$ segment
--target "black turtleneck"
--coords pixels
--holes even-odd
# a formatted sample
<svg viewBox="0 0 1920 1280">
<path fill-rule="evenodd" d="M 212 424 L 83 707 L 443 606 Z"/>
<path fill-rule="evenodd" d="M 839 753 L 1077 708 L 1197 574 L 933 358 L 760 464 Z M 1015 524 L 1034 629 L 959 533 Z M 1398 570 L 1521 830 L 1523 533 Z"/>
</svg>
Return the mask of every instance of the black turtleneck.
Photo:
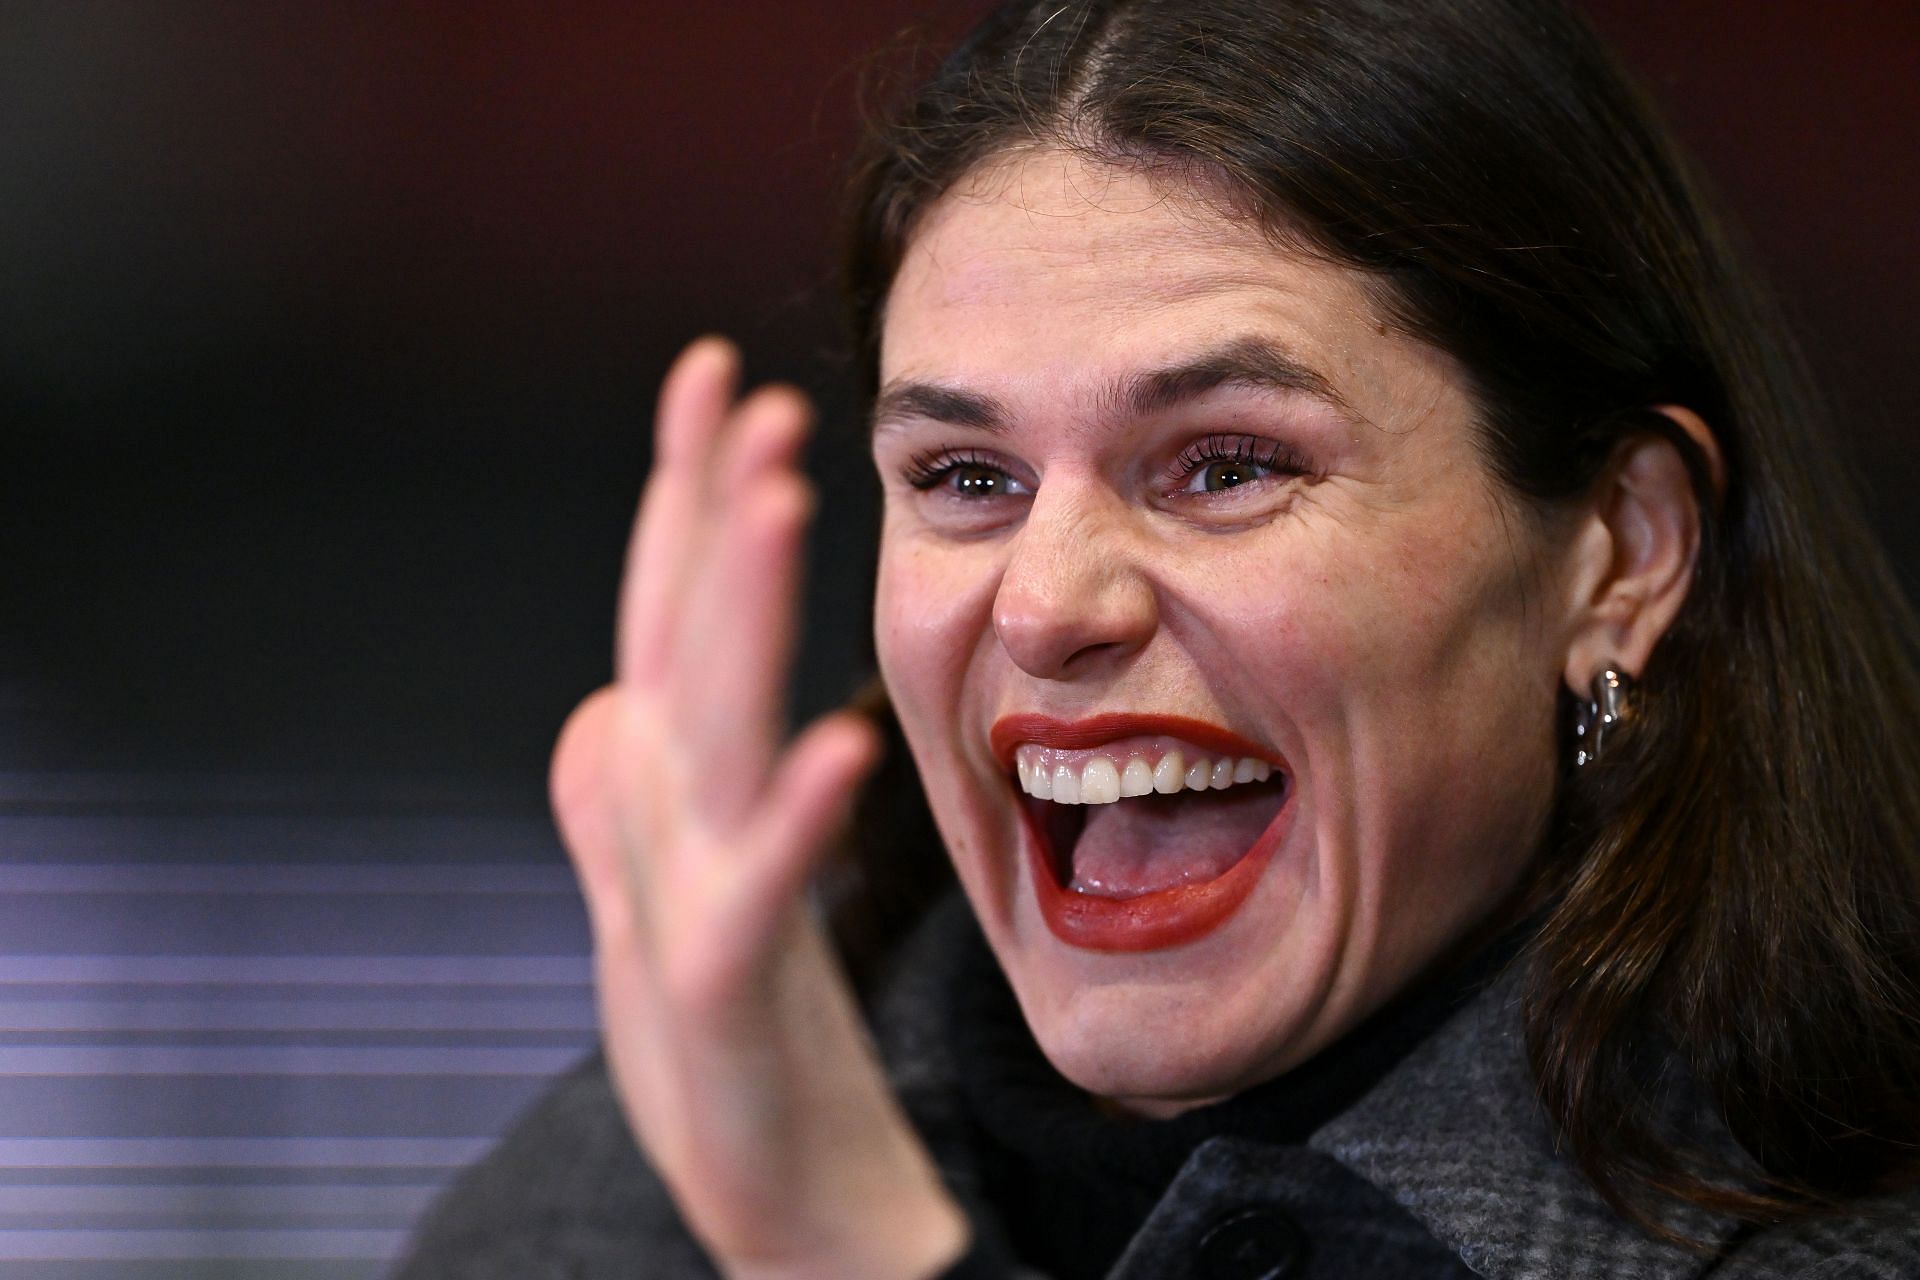
<svg viewBox="0 0 1920 1280">
<path fill-rule="evenodd" d="M 983 1192 L 1018 1257 L 1059 1280 L 1093 1280 L 1106 1275 L 1193 1150 L 1210 1137 L 1230 1135 L 1281 1145 L 1298 1144 L 1357 1100 L 1489 980 L 1515 954 L 1523 934 L 1516 930 L 1386 1005 L 1333 1045 L 1290 1072 L 1229 1099 L 1156 1122 L 1115 1114 L 1054 1071 L 1036 1044 L 1000 969 L 978 932 L 972 932 L 950 988 L 949 1030 L 965 1103 L 973 1121 Z"/>
</svg>

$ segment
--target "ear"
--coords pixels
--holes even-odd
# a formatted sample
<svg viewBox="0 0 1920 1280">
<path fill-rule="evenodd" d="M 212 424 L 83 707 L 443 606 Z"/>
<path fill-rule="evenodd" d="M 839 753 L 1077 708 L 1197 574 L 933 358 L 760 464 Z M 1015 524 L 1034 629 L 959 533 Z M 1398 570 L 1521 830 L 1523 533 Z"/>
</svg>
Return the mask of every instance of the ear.
<svg viewBox="0 0 1920 1280">
<path fill-rule="evenodd" d="M 1610 665 L 1635 678 L 1642 673 L 1656 644 L 1674 622 L 1691 586 L 1701 540 L 1702 514 L 1689 469 L 1673 441 L 1649 431 L 1623 440 L 1590 502 L 1574 541 L 1571 630 L 1563 679 L 1580 696 L 1586 696 L 1595 675 Z M 1718 444 L 1705 422 L 1694 411 L 1678 406 L 1657 406 L 1654 410 L 1675 424 L 1700 450 L 1716 493 L 1724 493 L 1724 465 Z"/>
</svg>

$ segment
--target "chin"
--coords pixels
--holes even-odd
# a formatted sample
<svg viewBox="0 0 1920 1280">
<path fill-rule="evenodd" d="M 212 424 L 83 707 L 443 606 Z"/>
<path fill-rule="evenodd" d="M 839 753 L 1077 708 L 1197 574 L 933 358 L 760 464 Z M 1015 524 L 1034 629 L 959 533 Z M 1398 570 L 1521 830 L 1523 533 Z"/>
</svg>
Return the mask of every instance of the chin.
<svg viewBox="0 0 1920 1280">
<path fill-rule="evenodd" d="M 1113 1022 L 1089 1018 L 1085 1024 L 1056 1028 L 1035 1028 L 1036 1040 L 1057 1071 L 1078 1087 L 1131 1113 L 1160 1118 L 1228 1097 L 1278 1072 L 1266 1065 L 1265 1047 L 1244 1044 L 1244 1033 L 1228 1039 L 1210 1033 L 1210 1028 L 1178 1026 L 1175 1034 L 1144 1034 L 1138 1021 Z"/>
<path fill-rule="evenodd" d="M 1310 825 L 1300 824 L 1262 869 L 1256 885 L 1222 925 L 1183 945 L 1141 950 L 1101 950 L 1080 946 L 1058 935 L 1032 889 L 1032 830 L 980 832 L 966 847 L 1002 853 L 961 863 L 962 882 L 1039 1047 L 1056 1070 L 1078 1087 L 1137 1115 L 1164 1116 L 1224 1098 L 1290 1070 L 1327 1042 L 1325 1021 L 1336 993 L 1346 903 L 1314 865 L 1316 844 Z"/>
<path fill-rule="evenodd" d="M 1254 1010 L 1215 998 L 1209 983 L 1162 985 L 1122 980 L 1087 984 L 1067 989 L 1027 991 L 1016 974 L 1013 984 L 1038 1046 L 1055 1068 L 1074 1085 L 1127 1111 L 1159 1117 L 1223 1099 L 1290 1069 L 1315 1051 L 1310 1003 L 1296 987 L 1290 1002 L 1271 994 Z M 1243 993 L 1263 989 L 1263 983 L 1236 984 Z"/>
</svg>

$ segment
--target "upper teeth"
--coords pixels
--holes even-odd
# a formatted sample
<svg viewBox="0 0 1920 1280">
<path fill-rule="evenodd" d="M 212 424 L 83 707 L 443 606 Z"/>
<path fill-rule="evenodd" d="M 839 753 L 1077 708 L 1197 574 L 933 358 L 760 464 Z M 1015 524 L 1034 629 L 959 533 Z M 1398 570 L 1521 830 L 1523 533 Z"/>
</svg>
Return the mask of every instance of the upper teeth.
<svg viewBox="0 0 1920 1280">
<path fill-rule="evenodd" d="M 1184 790 L 1204 791 L 1221 789 L 1239 783 L 1268 780 L 1273 765 L 1257 758 L 1209 757 L 1172 747 L 1153 761 L 1144 753 L 1118 757 L 1105 754 L 1062 751 L 1025 744 L 1015 750 L 1015 761 L 1020 789 L 1028 795 L 1065 804 L 1104 804 L 1153 792 L 1171 794 Z"/>
</svg>

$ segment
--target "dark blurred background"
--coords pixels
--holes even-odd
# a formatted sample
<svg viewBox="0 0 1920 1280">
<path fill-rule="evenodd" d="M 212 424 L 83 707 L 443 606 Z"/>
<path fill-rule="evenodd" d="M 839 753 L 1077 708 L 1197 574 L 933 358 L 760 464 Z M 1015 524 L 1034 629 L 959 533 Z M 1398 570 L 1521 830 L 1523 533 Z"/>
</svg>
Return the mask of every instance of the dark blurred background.
<svg viewBox="0 0 1920 1280">
<path fill-rule="evenodd" d="M 863 54 L 915 23 L 951 34 L 972 5 L 733 6 L 140 4 L 61 2 L 0 10 L 0 410 L 17 463 L 7 519 L 9 734 L 32 766 L 484 778 L 537 805 L 542 760 L 564 711 L 605 676 L 620 544 L 644 466 L 653 389 L 674 349 L 703 330 L 728 331 L 749 348 L 751 376 L 794 378 L 837 407 L 830 237 L 835 178 L 854 133 Z M 860 574 L 867 494 L 859 456 L 840 449 L 824 467 L 820 630 L 807 658 L 822 699 L 844 692 L 859 649 Z"/>
<path fill-rule="evenodd" d="M 581 919 L 541 806 L 546 752 L 566 711 L 606 676 L 613 597 L 657 380 L 679 344 L 708 329 L 741 339 L 753 378 L 793 378 L 826 407 L 815 465 L 824 493 L 797 707 L 816 711 L 852 688 L 862 660 L 872 501 L 837 362 L 830 214 L 871 51 L 914 25 L 936 46 L 965 27 L 981 3 L 644 5 L 336 4 L 0 0 L 0 1258 L 9 1276 L 370 1276 L 435 1187 L 592 1036 Z M 1920 273 L 1920 3 L 1590 0 L 1584 6 L 1650 86 L 1745 225 L 1754 255 L 1778 284 L 1840 412 L 1841 448 L 1865 475 L 1872 514 L 1909 585 L 1920 583 L 1920 360 L 1913 352 Z"/>
<path fill-rule="evenodd" d="M 8 748 L 22 766 L 487 777 L 531 804 L 551 736 L 570 703 L 604 677 L 620 542 L 641 474 L 654 384 L 677 345 L 719 328 L 747 344 L 753 376 L 794 378 L 820 396 L 841 428 L 829 233 L 835 178 L 856 125 L 862 54 L 914 23 L 939 36 L 960 30 L 978 3 L 726 6 L 61 2 L 0 7 L 0 416 L 10 454 L 4 605 Z M 1920 363 L 1911 353 L 1920 270 L 1920 6 L 1904 0 L 1836 4 L 1590 0 L 1586 7 L 1655 90 L 1721 187 L 1798 317 L 1873 491 L 1876 518 L 1906 566 L 1920 540 L 1912 503 Z M 844 693 L 859 655 L 868 507 L 862 458 L 823 450 L 824 512 L 806 687 L 814 704 Z"/>
</svg>

